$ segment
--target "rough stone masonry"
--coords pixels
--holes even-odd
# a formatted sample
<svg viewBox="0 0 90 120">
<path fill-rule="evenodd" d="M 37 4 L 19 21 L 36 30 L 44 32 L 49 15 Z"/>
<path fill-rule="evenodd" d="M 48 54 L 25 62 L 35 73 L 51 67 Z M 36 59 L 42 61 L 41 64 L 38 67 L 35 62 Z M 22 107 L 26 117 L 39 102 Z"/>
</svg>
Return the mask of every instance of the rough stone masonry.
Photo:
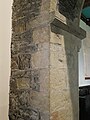
<svg viewBox="0 0 90 120">
<path fill-rule="evenodd" d="M 73 17 L 69 10 L 66 14 L 66 9 L 65 7 L 67 2 L 62 4 L 62 0 L 61 1 L 55 0 L 14 0 L 12 8 L 13 11 L 12 16 L 12 30 L 11 53 L 11 72 L 10 83 L 9 106 L 9 120 L 78 120 L 78 71 L 77 73 L 78 67 L 78 52 L 80 47 L 81 41 L 85 36 L 85 32 L 80 28 L 78 26 L 74 27 L 74 25 L 77 25 L 76 20 L 78 16 L 75 11 L 75 8 L 77 1 L 75 3 L 73 0 L 69 1 L 68 8 L 71 4 L 72 6 L 70 7 L 75 13 Z M 82 2 L 79 0 L 79 8 Z M 70 17 L 67 19 L 67 15 Z M 73 7 L 73 3 L 75 4 Z"/>
</svg>

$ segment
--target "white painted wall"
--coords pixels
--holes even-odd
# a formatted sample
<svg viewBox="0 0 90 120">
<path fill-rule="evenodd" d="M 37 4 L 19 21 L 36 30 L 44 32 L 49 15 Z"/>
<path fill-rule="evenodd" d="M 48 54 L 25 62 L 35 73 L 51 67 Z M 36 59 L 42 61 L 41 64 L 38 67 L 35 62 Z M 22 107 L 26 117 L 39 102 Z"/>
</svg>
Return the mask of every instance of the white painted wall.
<svg viewBox="0 0 90 120">
<path fill-rule="evenodd" d="M 9 94 L 9 81 L 10 77 L 9 79 L 10 75 L 10 49 L 11 33 L 11 12 L 12 0 L 0 0 L 0 120 L 8 120 L 8 109 L 9 97 L 8 92 Z"/>
<path fill-rule="evenodd" d="M 90 27 L 86 25 L 83 21 L 80 21 L 80 27 L 84 29 L 86 32 L 86 37 L 83 41 L 82 39 L 82 45 L 81 49 L 79 53 L 79 86 L 83 86 L 90 85 L 90 80 L 85 80 L 85 65 L 84 67 L 85 64 L 84 65 L 85 61 L 85 56 L 87 56 L 87 55 L 89 56 L 87 57 L 90 58 Z M 87 59 L 88 64 L 86 63 L 89 67 L 90 65 L 90 60 L 88 59 L 88 60 Z M 90 69 L 88 69 L 88 73 L 90 74 Z"/>
</svg>

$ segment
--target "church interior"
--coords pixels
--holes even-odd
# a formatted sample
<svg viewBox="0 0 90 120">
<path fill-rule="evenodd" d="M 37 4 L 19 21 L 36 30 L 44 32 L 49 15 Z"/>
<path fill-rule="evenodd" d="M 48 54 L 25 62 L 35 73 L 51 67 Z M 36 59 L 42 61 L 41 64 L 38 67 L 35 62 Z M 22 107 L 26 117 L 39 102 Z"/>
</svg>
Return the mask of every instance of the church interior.
<svg viewBox="0 0 90 120">
<path fill-rule="evenodd" d="M 0 26 L 1 26 L 0 33 L 0 87 L 0 120 L 90 120 L 90 0 L 28 0 L 8 0 L 6 4 L 6 0 L 0 0 L 0 21 L 1 19 Z"/>
</svg>

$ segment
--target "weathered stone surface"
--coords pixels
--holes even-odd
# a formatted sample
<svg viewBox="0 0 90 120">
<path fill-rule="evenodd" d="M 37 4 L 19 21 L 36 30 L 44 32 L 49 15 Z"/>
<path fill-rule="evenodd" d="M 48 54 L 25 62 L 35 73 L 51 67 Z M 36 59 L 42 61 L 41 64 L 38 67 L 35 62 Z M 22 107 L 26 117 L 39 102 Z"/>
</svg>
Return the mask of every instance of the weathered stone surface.
<svg viewBox="0 0 90 120">
<path fill-rule="evenodd" d="M 29 91 L 18 91 L 18 89 L 16 93 L 11 93 L 10 96 L 10 104 L 9 102 L 10 106 L 9 109 L 10 107 L 9 112 L 9 119 L 13 120 L 21 118 L 23 118 L 25 114 L 26 114 L 25 118 L 26 116 L 27 118 L 27 114 L 24 112 L 24 111 L 27 106 L 30 106 L 29 95 L 30 94 Z M 28 111 L 28 108 L 27 109 Z"/>
<path fill-rule="evenodd" d="M 31 55 L 29 54 L 19 54 L 14 56 L 13 54 L 12 59 L 12 64 L 11 65 L 12 69 L 17 69 L 21 70 L 30 69 L 31 67 L 30 61 L 31 59 Z"/>
<path fill-rule="evenodd" d="M 13 44 L 12 45 L 11 49 L 13 54 L 21 53 L 25 53 L 23 54 L 28 53 L 30 53 L 28 54 L 34 53 L 38 51 L 38 44 L 31 43 L 31 44 L 28 42 L 22 42 L 15 41 L 11 43 Z"/>
<path fill-rule="evenodd" d="M 77 38 L 73 36 L 69 33 L 62 30 L 61 31 L 61 35 L 58 36 L 58 34 L 52 33 L 51 36 L 51 41 L 52 43 L 50 45 L 50 64 L 51 62 L 50 71 L 50 93 L 51 91 L 50 96 L 51 94 L 50 98 L 51 102 L 50 100 L 51 108 L 49 109 L 53 112 L 50 113 L 52 113 L 51 120 L 54 120 L 56 115 L 56 117 L 58 120 L 60 119 L 63 120 L 63 119 L 68 120 L 74 120 L 72 119 L 78 120 L 78 100 L 74 101 L 76 100 L 74 99 L 78 99 L 78 76 L 77 70 L 78 72 L 78 55 L 77 57 L 78 47 L 76 47 L 79 46 L 78 38 Z M 66 109 L 65 109 L 68 104 L 69 109 L 67 111 L 67 114 L 63 113 L 67 110 Z M 77 39 L 78 44 L 78 45 L 77 45 L 76 41 Z M 54 41 L 54 39 L 55 37 L 56 41 Z M 77 109 L 77 112 L 74 110 Z M 76 98 L 74 97 L 77 96 Z M 58 61 L 59 60 L 61 61 Z"/>
<path fill-rule="evenodd" d="M 62 35 L 62 30 L 60 30 L 60 32 L 61 34 L 56 34 L 53 32 L 50 33 L 51 37 L 52 36 L 50 40 L 50 42 L 54 44 L 61 45 L 64 47 L 64 36 Z"/>
<path fill-rule="evenodd" d="M 44 42 L 42 43 L 46 42 L 49 42 L 50 33 L 49 35 L 50 31 L 50 26 L 48 25 L 44 25 L 46 26 L 37 27 L 39 28 L 34 29 L 33 34 L 33 42 L 38 43 Z"/>
<path fill-rule="evenodd" d="M 59 120 L 59 117 L 57 116 L 59 116 L 58 113 L 59 112 L 53 112 L 51 116 L 51 120 Z"/>
<path fill-rule="evenodd" d="M 72 120 L 72 111 L 71 113 L 72 109 L 70 106 L 71 106 L 69 103 L 68 105 L 55 112 L 53 112 L 51 116 L 51 120 L 56 120 L 57 119 L 58 120 Z M 56 119 L 54 118 L 56 117 Z"/>
<path fill-rule="evenodd" d="M 68 88 L 67 87 L 67 80 L 66 76 L 67 78 L 67 73 L 65 68 L 60 69 L 62 68 L 52 68 L 51 66 L 50 71 L 50 77 L 51 81 L 50 79 L 50 85 L 51 89 L 56 91 L 56 89 L 59 93 L 59 90 L 64 89 Z"/>
<path fill-rule="evenodd" d="M 49 50 L 42 50 L 44 51 L 40 51 L 32 55 L 31 60 L 31 64 L 33 69 L 42 68 L 48 68 L 49 66 Z"/>
<path fill-rule="evenodd" d="M 28 78 L 22 78 L 20 79 L 19 77 L 17 80 L 16 78 L 17 88 L 17 89 L 21 90 L 22 89 L 26 90 L 24 89 L 30 89 L 30 79 Z"/>
<path fill-rule="evenodd" d="M 13 5 L 13 19 L 15 20 L 23 18 L 27 20 L 28 19 L 30 19 L 34 18 L 35 20 L 35 16 L 38 16 L 40 12 L 40 8 L 42 0 L 38 0 L 38 1 L 35 0 L 31 1 L 33 0 L 28 1 L 28 0 L 23 1 L 23 0 L 22 1 L 20 0 L 16 1 L 14 0 Z"/>
<path fill-rule="evenodd" d="M 30 87 L 32 88 L 32 90 L 40 92 L 40 75 L 39 71 L 38 71 L 34 70 L 36 71 L 31 71 L 31 78 L 30 85 L 31 83 Z"/>
<path fill-rule="evenodd" d="M 26 78 L 30 78 L 31 72 L 30 70 L 12 70 L 11 73 L 11 77 L 14 78 L 19 78 L 23 77 Z"/>
<path fill-rule="evenodd" d="M 24 41 L 25 43 L 25 41 L 29 43 L 33 42 L 32 41 L 32 30 L 31 29 L 29 30 L 24 31 L 26 32 L 20 33 L 14 33 L 16 32 L 12 33 L 12 42 L 15 41 Z"/>
<path fill-rule="evenodd" d="M 77 28 L 73 29 L 72 25 L 69 21 L 69 26 L 65 17 L 65 16 L 72 20 L 76 17 L 75 8 L 76 1 L 72 0 L 68 1 L 61 2 L 63 1 L 49 0 L 14 0 L 13 5 L 12 24 L 12 28 L 13 34 L 12 32 L 11 51 L 11 72 L 10 87 L 9 120 L 78 120 L 78 93 L 77 89 L 78 85 L 77 79 L 77 53 L 80 47 L 80 39 L 82 35 L 78 38 L 77 38 L 81 30 L 79 29 L 76 33 Z M 57 23 L 60 19 L 60 23 L 63 22 L 63 25 Z M 71 34 L 71 29 L 76 34 Z M 59 1 L 59 6 L 61 14 L 59 12 L 58 5 Z M 52 30 L 52 24 L 55 25 Z M 59 14 L 56 17 L 56 12 Z M 69 9 L 67 11 L 66 13 L 66 9 Z M 61 18 L 59 17 L 64 16 Z M 70 5 L 70 9 L 67 8 L 69 8 Z"/>
</svg>

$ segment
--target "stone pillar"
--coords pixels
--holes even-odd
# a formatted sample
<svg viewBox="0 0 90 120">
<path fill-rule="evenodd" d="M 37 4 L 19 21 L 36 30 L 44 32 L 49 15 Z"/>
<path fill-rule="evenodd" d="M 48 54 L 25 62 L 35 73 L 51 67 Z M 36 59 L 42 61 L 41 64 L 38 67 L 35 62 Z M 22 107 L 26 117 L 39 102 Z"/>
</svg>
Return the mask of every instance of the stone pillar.
<svg viewBox="0 0 90 120">
<path fill-rule="evenodd" d="M 59 13 L 58 6 L 58 2 L 55 0 L 14 0 L 13 4 L 12 27 L 12 31 L 11 54 L 11 68 L 10 91 L 10 95 L 9 116 L 9 120 L 65 120 L 78 120 L 78 91 L 78 51 L 80 47 L 81 41 L 85 36 L 85 32 L 77 26 L 73 26 L 73 22 L 67 21 L 66 17 Z"/>
<path fill-rule="evenodd" d="M 51 34 L 50 41 L 50 108 L 51 120 L 79 120 L 79 97 L 78 86 L 79 88 L 78 81 L 78 53 L 80 48 L 81 42 L 81 38 L 78 38 L 81 36 L 75 36 L 75 33 L 72 34 L 73 29 L 71 30 L 66 27 L 69 31 L 68 33 L 66 29 L 62 29 L 62 27 L 58 27 L 59 25 L 62 26 L 61 24 L 62 24 L 61 22 L 55 19 L 55 20 L 51 26 L 51 31 L 50 36 Z M 83 32 L 82 29 L 81 31 Z M 78 30 L 80 30 L 79 28 Z"/>
<path fill-rule="evenodd" d="M 12 28 L 13 34 L 12 32 L 11 52 L 11 69 L 10 90 L 10 96 L 9 115 L 9 119 L 12 120 L 49 120 L 50 112 L 49 97 L 50 95 L 49 90 L 50 92 L 49 85 L 49 60 L 50 52 L 49 48 L 50 32 L 50 24 L 48 24 L 49 12 L 49 1 L 43 0 L 14 0 L 13 5 Z"/>
</svg>

